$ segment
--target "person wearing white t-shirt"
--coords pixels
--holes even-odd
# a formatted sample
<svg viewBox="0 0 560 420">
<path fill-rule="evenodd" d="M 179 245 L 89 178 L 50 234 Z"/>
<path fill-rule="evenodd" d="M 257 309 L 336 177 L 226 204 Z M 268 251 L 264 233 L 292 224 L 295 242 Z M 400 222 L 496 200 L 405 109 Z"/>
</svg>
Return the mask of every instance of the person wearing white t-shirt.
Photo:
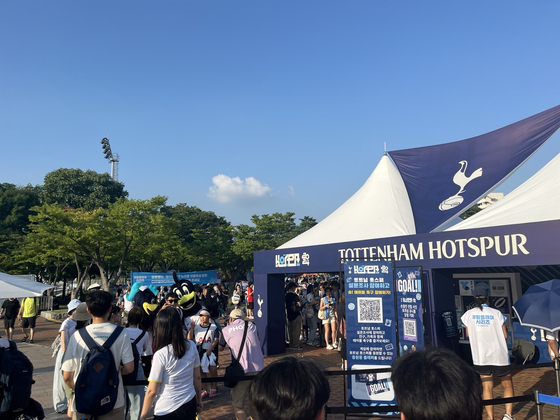
<svg viewBox="0 0 560 420">
<path fill-rule="evenodd" d="M 219 343 L 220 333 L 216 324 L 211 319 L 209 311 L 204 309 L 199 312 L 200 319 L 200 323 L 196 325 L 193 320 L 188 334 L 188 338 L 196 343 L 197 349 L 201 362 L 201 375 L 206 372 L 211 377 L 217 377 L 218 373 L 216 363 L 216 358 L 213 352 Z M 217 392 L 217 383 L 212 381 L 209 393 L 205 388 L 202 392 L 202 399 L 208 396 L 212 398 L 216 396 Z"/>
<path fill-rule="evenodd" d="M 483 387 L 483 400 L 493 399 L 493 373 L 500 378 L 504 390 L 504 398 L 513 397 L 514 393 L 509 364 L 509 356 L 506 342 L 507 336 L 507 328 L 505 324 L 503 314 L 498 310 L 488 307 L 488 296 L 478 294 L 475 298 L 475 307 L 466 312 L 461 318 L 469 339 L 475 371 L 480 375 Z M 502 420 L 512 420 L 513 403 L 508 403 Z M 485 405 L 489 420 L 494 420 L 494 405 Z M 490 369 L 485 366 L 504 366 L 504 368 Z"/>
<path fill-rule="evenodd" d="M 132 346 L 137 339 L 136 347 L 139 355 L 152 355 L 151 345 L 151 341 L 148 333 L 139 328 L 143 318 L 143 311 L 138 307 L 133 307 L 128 314 L 128 323 L 127 330 Z M 145 393 L 145 384 L 125 384 L 124 387 L 127 397 L 126 406 L 130 416 L 130 420 L 139 420 Z M 139 359 L 136 381 L 145 381 L 145 376 L 141 359 Z"/>
<path fill-rule="evenodd" d="M 142 409 L 140 420 L 146 420 L 155 399 L 154 410 L 154 420 L 195 420 L 197 413 L 201 413 L 203 406 L 201 393 L 202 388 L 199 357 L 193 342 L 184 339 L 182 320 L 175 308 L 166 308 L 159 311 L 154 323 L 154 354 L 150 374 L 148 379 L 149 383 Z"/>
<path fill-rule="evenodd" d="M 86 298 L 87 310 L 92 316 L 92 324 L 85 327 L 92 339 L 102 346 L 117 327 L 117 326 L 108 322 L 112 307 L 112 295 L 105 291 L 95 290 L 88 293 Z M 122 374 L 132 373 L 134 369 L 134 358 L 128 334 L 124 328 L 110 349 L 114 358 L 115 364 L 119 369 L 119 385 L 118 396 L 112 411 L 104 415 L 96 416 L 97 420 L 111 420 L 124 419 L 124 391 L 122 383 Z M 64 381 L 71 389 L 75 390 L 75 383 L 79 375 L 83 361 L 89 350 L 80 334 L 72 334 L 63 358 L 62 368 Z M 76 402 L 74 397 L 72 404 L 72 415 L 74 420 L 92 417 L 90 415 L 76 412 Z"/>
</svg>

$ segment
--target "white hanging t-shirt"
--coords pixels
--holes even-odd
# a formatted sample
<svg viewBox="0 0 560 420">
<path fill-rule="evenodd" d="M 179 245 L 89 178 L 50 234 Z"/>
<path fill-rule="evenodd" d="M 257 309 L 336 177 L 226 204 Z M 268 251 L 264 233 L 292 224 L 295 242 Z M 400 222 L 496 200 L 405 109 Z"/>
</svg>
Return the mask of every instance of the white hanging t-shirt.
<svg viewBox="0 0 560 420">
<path fill-rule="evenodd" d="M 483 305 L 481 309 L 476 307 L 466 312 L 461 318 L 464 326 L 468 328 L 469 339 L 472 355 L 474 365 L 489 365 L 504 366 L 509 365 L 509 359 L 507 346 L 502 327 L 504 323 L 504 316 L 499 310 Z"/>
</svg>

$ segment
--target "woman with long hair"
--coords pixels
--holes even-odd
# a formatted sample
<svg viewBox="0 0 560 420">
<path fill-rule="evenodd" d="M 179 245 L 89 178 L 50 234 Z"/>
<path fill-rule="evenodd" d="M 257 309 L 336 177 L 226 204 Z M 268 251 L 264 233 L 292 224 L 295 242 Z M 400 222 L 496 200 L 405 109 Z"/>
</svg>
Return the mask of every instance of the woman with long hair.
<svg viewBox="0 0 560 420">
<path fill-rule="evenodd" d="M 142 409 L 140 420 L 145 420 L 155 399 L 154 414 L 154 420 L 195 420 L 197 412 L 202 410 L 201 384 L 200 361 L 195 345 L 184 339 L 182 321 L 176 309 L 172 308 L 163 308 L 158 314 L 154 322 L 154 349 L 153 362 L 148 380 L 149 382 Z"/>
</svg>

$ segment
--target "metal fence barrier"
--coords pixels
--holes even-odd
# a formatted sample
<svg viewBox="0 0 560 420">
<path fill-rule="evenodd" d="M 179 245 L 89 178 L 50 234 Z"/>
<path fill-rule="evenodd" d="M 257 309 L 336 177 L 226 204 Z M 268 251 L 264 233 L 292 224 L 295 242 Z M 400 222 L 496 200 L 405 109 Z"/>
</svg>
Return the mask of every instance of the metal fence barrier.
<svg viewBox="0 0 560 420">
<path fill-rule="evenodd" d="M 542 393 L 536 388 L 532 394 L 488 400 L 482 402 L 483 406 L 490 405 L 500 405 L 508 403 L 527 402 L 534 402 L 537 407 L 537 420 L 542 420 L 542 406 L 546 403 L 560 406 L 560 397 L 550 396 Z M 346 417 L 348 415 L 373 417 L 377 413 L 393 413 L 399 411 L 398 405 L 382 405 L 378 406 L 361 407 L 333 406 L 326 406 L 326 415 L 331 414 L 342 414 Z M 370 369 L 350 370 L 341 370 L 325 371 L 326 376 L 344 376 L 368 373 L 383 373 L 390 372 L 392 368 L 374 368 Z M 512 371 L 531 369 L 537 369 L 550 367 L 555 368 L 555 362 L 549 362 L 530 365 L 510 365 Z M 217 382 L 224 382 L 224 377 L 202 377 L 202 383 Z M 238 381 L 253 380 L 257 374 L 250 374 L 242 377 L 230 378 Z M 494 370 L 498 367 L 503 368 L 503 366 L 485 366 L 490 370 Z"/>
</svg>

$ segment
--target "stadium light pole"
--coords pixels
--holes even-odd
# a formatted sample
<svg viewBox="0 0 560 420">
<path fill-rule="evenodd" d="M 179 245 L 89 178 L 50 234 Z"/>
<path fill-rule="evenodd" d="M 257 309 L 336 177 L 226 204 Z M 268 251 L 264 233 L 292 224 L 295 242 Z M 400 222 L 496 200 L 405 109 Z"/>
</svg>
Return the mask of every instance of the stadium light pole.
<svg viewBox="0 0 560 420">
<path fill-rule="evenodd" d="M 101 141 L 104 156 L 111 164 L 111 178 L 116 181 L 118 181 L 118 171 L 119 155 L 117 154 L 113 155 L 108 138 L 104 137 Z"/>
</svg>

